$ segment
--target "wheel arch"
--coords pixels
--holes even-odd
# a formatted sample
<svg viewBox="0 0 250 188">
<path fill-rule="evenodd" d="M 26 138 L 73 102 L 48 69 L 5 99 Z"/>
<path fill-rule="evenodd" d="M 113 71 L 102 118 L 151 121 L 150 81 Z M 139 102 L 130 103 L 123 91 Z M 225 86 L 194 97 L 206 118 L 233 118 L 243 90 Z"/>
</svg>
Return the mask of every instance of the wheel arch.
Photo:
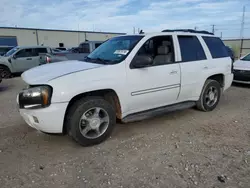
<svg viewBox="0 0 250 188">
<path fill-rule="evenodd" d="M 224 87 L 225 83 L 225 78 L 224 74 L 220 73 L 219 74 L 215 74 L 208 77 L 206 80 L 210 80 L 209 79 L 217 81 L 220 85 L 222 87 Z"/>
<path fill-rule="evenodd" d="M 0 69 L 2 67 L 7 68 L 11 73 L 12 71 L 10 67 L 4 64 L 0 64 Z"/>
<path fill-rule="evenodd" d="M 98 96 L 102 97 L 109 102 L 114 107 L 116 114 L 117 119 L 121 119 L 122 117 L 122 112 L 120 100 L 118 96 L 116 91 L 112 89 L 102 89 L 98 90 L 90 91 L 78 94 L 71 98 L 66 109 L 65 115 L 64 117 L 63 128 L 63 132 L 64 134 L 67 133 L 67 116 L 69 112 L 70 107 L 76 102 L 81 99 L 85 97 L 94 96 Z"/>
</svg>

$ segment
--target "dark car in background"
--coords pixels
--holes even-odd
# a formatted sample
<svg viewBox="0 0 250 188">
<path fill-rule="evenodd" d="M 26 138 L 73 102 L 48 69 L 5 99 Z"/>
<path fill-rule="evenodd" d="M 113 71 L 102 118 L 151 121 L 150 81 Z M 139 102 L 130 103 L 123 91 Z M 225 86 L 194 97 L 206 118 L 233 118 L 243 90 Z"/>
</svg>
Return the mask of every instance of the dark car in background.
<svg viewBox="0 0 250 188">
<path fill-rule="evenodd" d="M 0 46 L 0 56 L 3 56 L 5 54 L 15 46 Z"/>
</svg>

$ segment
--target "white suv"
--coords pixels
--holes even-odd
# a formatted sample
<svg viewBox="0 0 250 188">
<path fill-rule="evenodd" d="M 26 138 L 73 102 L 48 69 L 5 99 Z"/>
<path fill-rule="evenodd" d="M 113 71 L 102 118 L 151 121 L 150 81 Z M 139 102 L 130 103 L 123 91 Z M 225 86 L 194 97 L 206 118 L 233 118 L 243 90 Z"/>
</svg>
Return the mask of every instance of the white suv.
<svg viewBox="0 0 250 188">
<path fill-rule="evenodd" d="M 110 39 L 102 44 L 82 61 L 66 61 L 33 68 L 23 73 L 21 78 L 30 86 L 20 92 L 17 99 L 21 115 L 29 125 L 43 132 L 52 133 L 67 133 L 83 146 L 95 145 L 103 141 L 111 134 L 117 119 L 123 122 L 128 122 L 140 120 L 171 111 L 195 106 L 202 111 L 211 111 L 216 107 L 223 92 L 230 87 L 233 79 L 232 68 L 232 62 L 222 41 L 208 32 L 187 30 L 166 30 L 158 33 L 120 36 Z"/>
</svg>

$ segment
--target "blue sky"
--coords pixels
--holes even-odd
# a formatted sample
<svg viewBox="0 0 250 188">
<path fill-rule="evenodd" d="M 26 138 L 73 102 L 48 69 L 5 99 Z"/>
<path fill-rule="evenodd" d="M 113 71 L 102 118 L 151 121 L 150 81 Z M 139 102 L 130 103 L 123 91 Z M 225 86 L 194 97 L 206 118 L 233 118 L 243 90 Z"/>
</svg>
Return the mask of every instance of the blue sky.
<svg viewBox="0 0 250 188">
<path fill-rule="evenodd" d="M 250 0 L 156 0 L 68 0 L 56 0 L 50 1 L 46 0 L 1 0 L 1 5 L 0 10 L 1 14 L 0 19 L 0 26 L 34 27 L 39 28 L 64 29 L 77 30 L 78 26 L 82 30 L 119 32 L 132 33 L 134 27 L 143 29 L 146 32 L 156 32 L 164 29 L 185 28 L 192 28 L 196 27 L 201 30 L 212 30 L 212 24 L 215 24 L 215 31 L 218 36 L 222 33 L 224 38 L 239 37 L 240 33 L 240 27 L 243 5 L 246 6 L 245 26 L 244 37 L 250 37 Z"/>
</svg>

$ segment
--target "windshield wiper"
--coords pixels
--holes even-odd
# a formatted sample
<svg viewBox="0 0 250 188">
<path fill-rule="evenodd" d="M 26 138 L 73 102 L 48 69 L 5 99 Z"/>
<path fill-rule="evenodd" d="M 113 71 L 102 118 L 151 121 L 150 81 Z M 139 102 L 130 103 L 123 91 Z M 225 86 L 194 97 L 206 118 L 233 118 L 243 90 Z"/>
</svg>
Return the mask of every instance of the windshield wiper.
<svg viewBox="0 0 250 188">
<path fill-rule="evenodd" d="M 97 58 L 93 59 L 93 60 L 101 62 L 103 64 L 109 64 L 107 63 L 111 61 L 99 58 Z"/>
<path fill-rule="evenodd" d="M 114 62 L 112 60 L 108 60 L 102 59 L 98 57 L 99 58 L 91 58 L 87 56 L 84 58 L 84 62 L 85 61 L 93 63 L 102 64 L 107 65 L 111 63 L 109 62 Z"/>
</svg>

